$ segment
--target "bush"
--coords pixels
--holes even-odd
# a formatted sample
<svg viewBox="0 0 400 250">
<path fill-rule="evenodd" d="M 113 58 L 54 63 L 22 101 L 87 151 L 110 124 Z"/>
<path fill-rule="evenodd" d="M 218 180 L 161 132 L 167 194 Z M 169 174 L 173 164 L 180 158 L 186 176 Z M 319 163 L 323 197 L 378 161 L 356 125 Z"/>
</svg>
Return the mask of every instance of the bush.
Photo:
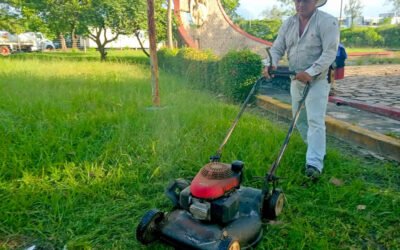
<svg viewBox="0 0 400 250">
<path fill-rule="evenodd" d="M 382 38 L 383 38 L 384 44 L 385 47 L 396 48 L 400 48 L 400 38 L 399 40 L 400 34 L 400 25 L 386 25 L 388 26 L 384 26 L 377 28 L 377 31 Z"/>
<path fill-rule="evenodd" d="M 168 72 L 173 72 L 173 69 L 169 66 L 175 64 L 175 57 L 177 54 L 179 50 L 178 49 L 174 49 L 162 48 L 157 52 L 159 67 Z"/>
<path fill-rule="evenodd" d="M 258 55 L 248 50 L 242 51 L 233 51 L 229 53 L 220 60 L 219 58 L 209 51 L 201 51 L 189 48 L 185 48 L 178 50 L 161 49 L 158 53 L 159 63 L 160 67 L 166 71 L 177 74 L 187 79 L 192 86 L 210 90 L 214 92 L 222 92 L 228 97 L 240 102 L 248 93 L 252 85 L 260 75 L 262 68 L 261 57 Z"/>
<path fill-rule="evenodd" d="M 341 31 L 342 42 L 347 46 L 352 47 L 371 47 L 382 46 L 384 41 L 384 40 L 381 35 L 377 32 L 375 28 L 365 27 L 357 27 L 355 28 L 345 29 Z"/>
<path fill-rule="evenodd" d="M 232 51 L 223 57 L 220 63 L 220 74 L 224 82 L 224 91 L 228 96 L 232 97 L 234 101 L 239 101 L 243 100 L 250 90 L 253 84 L 260 75 L 262 70 L 262 66 L 261 57 L 257 54 L 254 53 L 249 50 L 244 50 L 242 51 Z"/>
</svg>

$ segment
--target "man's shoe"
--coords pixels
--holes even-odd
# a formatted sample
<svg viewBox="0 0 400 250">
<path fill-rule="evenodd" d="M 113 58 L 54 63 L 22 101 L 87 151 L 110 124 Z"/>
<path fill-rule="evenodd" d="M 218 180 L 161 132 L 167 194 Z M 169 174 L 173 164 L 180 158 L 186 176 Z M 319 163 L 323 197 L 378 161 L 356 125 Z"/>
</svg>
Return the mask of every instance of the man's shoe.
<svg viewBox="0 0 400 250">
<path fill-rule="evenodd" d="M 319 178 L 321 174 L 320 170 L 319 170 L 315 167 L 310 165 L 306 165 L 305 175 L 309 178 L 314 180 Z"/>
</svg>

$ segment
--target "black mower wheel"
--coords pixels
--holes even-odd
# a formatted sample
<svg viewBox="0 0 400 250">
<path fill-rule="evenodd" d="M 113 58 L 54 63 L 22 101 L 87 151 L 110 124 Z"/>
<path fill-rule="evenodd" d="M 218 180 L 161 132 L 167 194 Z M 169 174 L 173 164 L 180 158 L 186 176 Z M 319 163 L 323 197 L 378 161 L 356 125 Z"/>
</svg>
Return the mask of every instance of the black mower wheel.
<svg viewBox="0 0 400 250">
<path fill-rule="evenodd" d="M 158 240 L 157 239 L 159 235 L 159 231 L 158 224 L 162 221 L 164 217 L 164 213 L 163 213 L 157 209 L 153 209 L 149 211 L 142 217 L 142 218 L 136 230 L 136 237 L 138 241 L 139 241 L 143 244 L 148 244 L 156 240 Z"/>
<path fill-rule="evenodd" d="M 241 250 L 239 242 L 230 238 L 225 238 L 227 239 L 222 240 L 218 247 L 218 250 Z"/>
<path fill-rule="evenodd" d="M 279 189 L 275 189 L 272 193 L 272 194 L 269 198 L 264 204 L 264 210 L 263 214 L 265 218 L 269 220 L 273 220 L 277 218 L 282 211 L 284 206 L 285 198 L 283 191 Z"/>
</svg>

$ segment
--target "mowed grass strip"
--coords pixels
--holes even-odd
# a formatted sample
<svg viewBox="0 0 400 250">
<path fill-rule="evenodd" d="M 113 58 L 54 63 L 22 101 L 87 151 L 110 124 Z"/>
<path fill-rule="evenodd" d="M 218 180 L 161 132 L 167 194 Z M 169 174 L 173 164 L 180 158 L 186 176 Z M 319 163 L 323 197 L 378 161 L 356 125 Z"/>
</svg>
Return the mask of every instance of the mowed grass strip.
<svg viewBox="0 0 400 250">
<path fill-rule="evenodd" d="M 196 83 L 165 74 L 160 75 L 162 109 L 152 109 L 150 75 L 148 68 L 123 62 L 109 63 L 78 61 L 0 58 L 0 249 L 16 249 L 36 245 L 46 249 L 61 249 L 65 246 L 69 249 L 144 249 L 135 239 L 136 225 L 147 210 L 156 207 L 168 212 L 172 206 L 163 193 L 169 181 L 178 177 L 192 178 L 215 152 L 240 107 L 220 101 L 212 94 L 191 87 Z M 372 161 L 343 153 L 331 146 L 328 151 L 325 174 L 318 183 L 312 184 L 304 181 L 303 170 L 306 147 L 296 133 L 277 173 L 283 178 L 280 184 L 287 196 L 287 204 L 278 222 L 265 225 L 264 236 L 257 249 L 397 249 L 400 245 L 400 178 L 399 167 L 396 163 Z M 253 177 L 263 176 L 275 158 L 287 131 L 257 113 L 246 112 L 224 150 L 223 159 L 226 163 L 238 159 L 246 163 L 244 185 L 260 187 L 261 182 Z M 148 249 L 172 249 L 159 243 L 151 244 Z"/>
</svg>

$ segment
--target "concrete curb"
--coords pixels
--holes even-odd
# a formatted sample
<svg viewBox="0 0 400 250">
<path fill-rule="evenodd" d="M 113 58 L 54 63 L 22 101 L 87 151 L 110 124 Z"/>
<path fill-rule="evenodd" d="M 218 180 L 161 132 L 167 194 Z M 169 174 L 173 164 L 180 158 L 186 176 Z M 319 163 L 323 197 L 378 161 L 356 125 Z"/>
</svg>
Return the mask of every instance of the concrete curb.
<svg viewBox="0 0 400 250">
<path fill-rule="evenodd" d="M 390 159 L 395 160 L 400 162 L 400 140 L 372 131 L 350 124 L 350 123 L 338 120 L 329 116 L 326 116 L 326 121 L 327 133 L 336 137 L 356 144 L 362 147 L 384 156 Z M 257 96 L 257 105 L 263 108 L 285 118 L 291 119 L 292 116 L 291 111 L 291 105 L 282 102 L 264 95 Z"/>
<path fill-rule="evenodd" d="M 341 97 L 334 96 L 330 96 L 328 101 L 339 105 L 346 105 L 377 114 L 386 116 L 392 119 L 399 120 L 400 122 L 400 109 L 376 104 L 374 105 L 366 103 Z"/>
</svg>

